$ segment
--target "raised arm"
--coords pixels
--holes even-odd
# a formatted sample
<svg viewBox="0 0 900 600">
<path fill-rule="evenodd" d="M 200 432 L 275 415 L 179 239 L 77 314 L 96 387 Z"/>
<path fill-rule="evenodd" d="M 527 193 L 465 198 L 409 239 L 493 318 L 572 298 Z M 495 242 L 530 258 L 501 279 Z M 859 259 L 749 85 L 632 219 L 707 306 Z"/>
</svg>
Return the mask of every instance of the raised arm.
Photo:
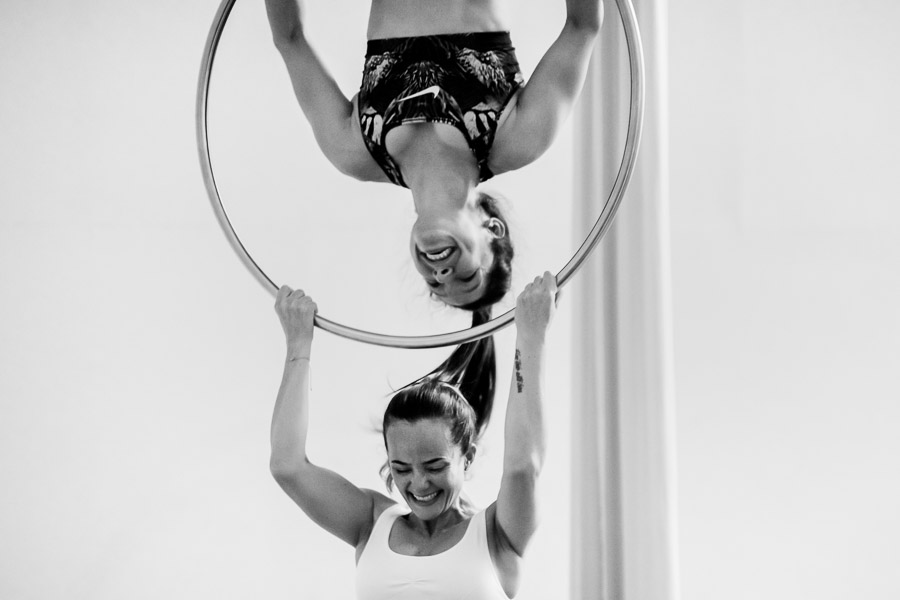
<svg viewBox="0 0 900 600">
<path fill-rule="evenodd" d="M 324 155 L 339 171 L 357 179 L 381 181 L 386 178 L 366 149 L 355 118 L 352 101 L 346 97 L 309 44 L 304 34 L 301 8 L 298 0 L 266 0 L 266 10 L 275 45 L 285 62 L 297 100 L 313 131 L 316 140 Z"/>
<path fill-rule="evenodd" d="M 313 320 L 316 310 L 316 304 L 300 290 L 293 291 L 285 285 L 278 291 L 275 308 L 285 332 L 287 347 L 283 378 L 276 400 L 271 427 L 271 450 L 270 469 L 277 482 L 311 519 L 328 531 L 356 547 L 361 537 L 372 525 L 375 492 L 361 490 L 336 473 L 312 464 L 307 457 L 306 447 L 309 419 L 309 391 L 310 357 L 313 335 Z"/>
<path fill-rule="evenodd" d="M 518 95 L 515 106 L 498 130 L 490 156 L 490 168 L 496 174 L 520 168 L 536 160 L 549 148 L 562 124 L 569 115 L 582 88 L 593 47 L 603 20 L 603 0 L 566 0 L 567 16 L 561 33 L 542 58 L 529 80 Z"/>
<path fill-rule="evenodd" d="M 536 484 L 542 469 L 545 455 L 545 425 L 543 413 L 543 375 L 546 333 L 555 312 L 556 283 L 553 275 L 547 272 L 527 286 L 517 300 L 515 321 L 517 330 L 515 360 L 506 415 L 503 470 L 496 511 L 497 525 L 506 542 L 517 555 L 522 556 L 537 526 Z"/>
</svg>

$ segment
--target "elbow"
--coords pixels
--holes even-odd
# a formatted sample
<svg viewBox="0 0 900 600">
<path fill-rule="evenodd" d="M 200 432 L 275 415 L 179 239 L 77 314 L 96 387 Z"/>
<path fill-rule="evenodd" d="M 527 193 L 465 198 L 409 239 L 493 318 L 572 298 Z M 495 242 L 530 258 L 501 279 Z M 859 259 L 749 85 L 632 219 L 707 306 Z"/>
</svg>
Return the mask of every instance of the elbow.
<svg viewBox="0 0 900 600">
<path fill-rule="evenodd" d="M 602 19 L 570 19 L 566 22 L 568 27 L 581 38 L 593 43 L 599 35 L 602 23 Z"/>
<path fill-rule="evenodd" d="M 589 14 L 568 15 L 565 27 L 585 38 L 593 39 L 598 36 L 603 22 L 603 4 L 599 3 L 598 10 L 590 12 Z"/>
<path fill-rule="evenodd" d="M 296 48 L 304 39 L 302 27 L 299 22 L 293 26 L 287 29 L 273 30 L 273 42 L 276 48 L 283 54 Z"/>
<path fill-rule="evenodd" d="M 535 481 L 540 477 L 544 464 L 544 459 L 543 452 L 536 451 L 521 456 L 515 457 L 507 462 L 504 468 L 506 474 L 520 478 L 524 478 Z"/>
<path fill-rule="evenodd" d="M 270 472 L 276 481 L 280 483 L 289 480 L 295 479 L 298 474 L 310 463 L 305 459 L 287 458 L 278 456 L 274 454 L 270 457 L 269 466 Z"/>
</svg>

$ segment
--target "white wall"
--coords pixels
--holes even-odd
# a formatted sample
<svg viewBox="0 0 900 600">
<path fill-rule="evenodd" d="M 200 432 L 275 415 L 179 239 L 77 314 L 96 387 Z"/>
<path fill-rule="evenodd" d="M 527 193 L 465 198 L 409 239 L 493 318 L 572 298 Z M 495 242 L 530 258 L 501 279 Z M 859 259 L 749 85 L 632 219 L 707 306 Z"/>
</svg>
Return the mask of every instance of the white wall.
<svg viewBox="0 0 900 600">
<path fill-rule="evenodd" d="M 319 530 L 283 494 L 268 474 L 268 424 L 283 360 L 283 337 L 268 296 L 245 272 L 217 227 L 201 179 L 194 139 L 194 96 L 202 49 L 218 2 L 32 2 L 17 0 L 0 3 L 0 419 L 0 597 L 5 599 L 352 598 L 353 550 Z M 319 332 L 315 347 L 312 456 L 361 485 L 376 488 L 384 449 L 372 427 L 390 390 L 437 364 L 449 350 L 400 351 L 364 346 Z M 395 205 L 372 198 L 372 215 L 321 228 L 303 252 L 315 260 L 271 265 L 277 280 L 307 287 L 327 313 L 353 317 L 406 310 L 420 329 L 456 322 L 451 311 L 436 309 L 409 268 L 405 250 L 408 221 L 386 231 L 384 248 L 365 248 L 380 263 L 360 265 L 353 277 L 311 284 L 304 271 L 351 270 L 361 250 L 351 243 L 380 224 L 410 217 L 409 203 L 400 190 Z M 523 598 L 548 598 L 567 588 L 567 529 L 568 451 L 567 310 L 560 311 L 551 369 L 552 449 L 545 485 L 544 520 L 530 560 Z M 563 134 L 558 147 L 522 178 L 499 178 L 494 186 L 509 197 L 514 220 L 525 222 L 532 206 L 541 209 L 547 236 L 519 229 L 519 248 L 527 269 L 557 268 L 570 250 L 567 170 L 571 135 Z M 290 120 L 294 158 L 320 162 L 266 28 L 263 3 L 240 0 L 222 50 L 239 61 L 241 44 L 263 75 L 272 73 L 280 86 L 266 99 L 253 84 L 233 89 L 236 100 L 268 100 Z M 348 94 L 357 86 L 363 58 L 366 14 L 361 2 L 311 6 L 310 17 L 323 24 L 315 33 L 324 49 L 346 47 L 332 62 Z M 501 386 L 495 423 L 483 445 L 470 491 L 478 503 L 490 502 L 498 485 L 502 419 L 513 331 L 498 335 Z M 562 6 L 539 7 L 510 19 L 523 33 L 519 58 L 528 72 L 562 25 Z M 264 228 L 259 244 L 273 236 L 294 243 L 307 215 L 325 216 L 301 196 Z M 266 184 L 249 170 L 230 174 L 231 208 L 267 205 Z M 240 136 L 257 135 L 255 124 L 271 117 L 234 110 L 234 123 L 247 126 Z M 318 182 L 315 201 L 359 202 Z M 283 195 L 312 188 L 301 181 L 280 188 Z M 240 224 L 250 230 L 258 225 L 251 214 Z M 339 184 L 324 166 L 323 181 Z"/>
<path fill-rule="evenodd" d="M 670 4 L 671 165 L 681 559 L 685 599 L 900 598 L 900 578 L 895 567 L 900 536 L 898 462 L 900 455 L 900 382 L 897 375 L 900 358 L 900 235 L 900 182 L 897 177 L 900 154 L 900 78 L 898 74 L 900 5 L 890 0 L 865 0 L 857 3 L 684 0 Z"/>
</svg>

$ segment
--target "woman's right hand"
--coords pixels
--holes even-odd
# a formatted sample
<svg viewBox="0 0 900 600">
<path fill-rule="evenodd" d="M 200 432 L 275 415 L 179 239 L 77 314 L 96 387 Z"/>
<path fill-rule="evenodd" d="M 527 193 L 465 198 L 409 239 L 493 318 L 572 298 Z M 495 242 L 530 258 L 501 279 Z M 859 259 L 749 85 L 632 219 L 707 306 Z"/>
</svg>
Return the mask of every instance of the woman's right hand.
<svg viewBox="0 0 900 600">
<path fill-rule="evenodd" d="M 277 291 L 275 306 L 275 310 L 279 317 L 286 339 L 289 350 L 292 354 L 298 354 L 297 358 L 309 358 L 314 331 L 314 318 L 317 311 L 317 304 L 301 290 L 293 290 L 285 284 Z"/>
</svg>

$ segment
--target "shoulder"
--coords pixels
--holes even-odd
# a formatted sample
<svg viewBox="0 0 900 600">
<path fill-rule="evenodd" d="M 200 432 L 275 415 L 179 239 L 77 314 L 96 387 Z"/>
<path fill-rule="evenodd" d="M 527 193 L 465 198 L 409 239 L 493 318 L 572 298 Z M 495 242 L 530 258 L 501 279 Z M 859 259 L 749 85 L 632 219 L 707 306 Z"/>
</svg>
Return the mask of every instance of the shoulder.
<svg viewBox="0 0 900 600">
<path fill-rule="evenodd" d="M 366 545 L 379 518 L 388 510 L 395 510 L 399 511 L 401 507 L 395 500 L 380 492 L 369 489 L 362 489 L 361 491 L 372 499 L 372 510 L 371 517 L 367 522 L 365 527 L 360 533 L 359 540 L 357 546 L 357 560 Z"/>
<path fill-rule="evenodd" d="M 371 522 L 374 523 L 387 509 L 401 509 L 400 504 L 394 499 L 381 492 L 371 489 L 363 488 L 360 490 L 372 500 L 372 515 Z"/>
<path fill-rule="evenodd" d="M 520 99 L 523 89 L 519 89 L 508 103 L 498 120 L 496 132 L 489 157 L 489 166 L 492 172 L 496 175 L 516 170 L 533 162 L 542 154 L 544 143 L 534 137 L 537 133 L 534 126 L 526 128 L 528 115 L 521 110 Z"/>
<path fill-rule="evenodd" d="M 380 492 L 369 489 L 362 489 L 361 491 L 372 499 L 372 514 L 366 525 L 360 534 L 356 548 L 356 561 L 358 563 L 361 556 L 368 543 L 378 519 L 388 510 L 395 510 L 399 512 L 400 506 L 395 500 Z"/>
<path fill-rule="evenodd" d="M 365 144 L 358 115 L 358 94 L 351 99 L 351 110 L 339 135 L 317 135 L 316 139 L 323 153 L 335 168 L 343 174 L 360 181 L 373 182 L 391 182 L 375 160 Z"/>
</svg>

